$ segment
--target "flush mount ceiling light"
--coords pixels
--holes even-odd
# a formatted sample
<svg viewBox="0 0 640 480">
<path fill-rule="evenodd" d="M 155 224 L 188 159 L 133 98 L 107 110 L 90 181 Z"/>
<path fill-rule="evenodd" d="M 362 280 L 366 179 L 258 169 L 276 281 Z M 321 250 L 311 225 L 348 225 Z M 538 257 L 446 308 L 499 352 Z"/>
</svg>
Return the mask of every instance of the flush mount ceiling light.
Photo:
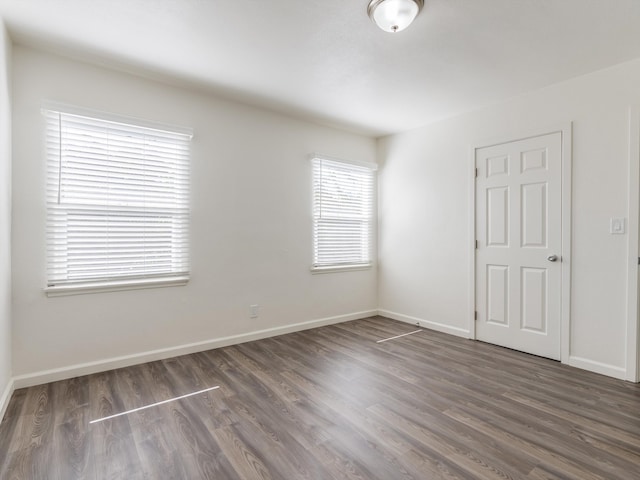
<svg viewBox="0 0 640 480">
<path fill-rule="evenodd" d="M 368 7 L 368 15 L 382 30 L 393 33 L 401 31 L 408 27 L 413 21 L 424 5 L 424 0 L 371 0 Z"/>
</svg>

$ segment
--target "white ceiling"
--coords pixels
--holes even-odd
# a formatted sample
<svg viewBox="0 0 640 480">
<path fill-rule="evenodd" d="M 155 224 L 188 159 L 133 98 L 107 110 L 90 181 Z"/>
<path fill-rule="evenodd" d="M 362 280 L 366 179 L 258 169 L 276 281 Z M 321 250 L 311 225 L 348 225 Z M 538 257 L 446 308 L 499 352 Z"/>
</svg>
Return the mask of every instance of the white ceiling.
<svg viewBox="0 0 640 480">
<path fill-rule="evenodd" d="M 640 57 L 640 0 L 426 0 L 424 10 L 407 30 L 393 35 L 379 30 L 366 15 L 367 0 L 0 0 L 0 11 L 14 41 L 121 68 L 154 75 L 236 99 L 376 136 L 412 128 L 595 70 Z"/>
</svg>

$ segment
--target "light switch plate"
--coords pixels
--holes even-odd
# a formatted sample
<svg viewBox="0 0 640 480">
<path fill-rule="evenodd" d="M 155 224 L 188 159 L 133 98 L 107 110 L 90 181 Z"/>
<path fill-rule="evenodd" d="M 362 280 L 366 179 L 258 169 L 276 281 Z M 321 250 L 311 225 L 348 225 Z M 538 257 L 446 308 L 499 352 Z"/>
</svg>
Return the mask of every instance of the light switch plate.
<svg viewBox="0 0 640 480">
<path fill-rule="evenodd" d="M 610 233 L 613 234 L 625 234 L 625 227 L 626 219 L 624 218 L 612 217 L 610 220 Z"/>
</svg>

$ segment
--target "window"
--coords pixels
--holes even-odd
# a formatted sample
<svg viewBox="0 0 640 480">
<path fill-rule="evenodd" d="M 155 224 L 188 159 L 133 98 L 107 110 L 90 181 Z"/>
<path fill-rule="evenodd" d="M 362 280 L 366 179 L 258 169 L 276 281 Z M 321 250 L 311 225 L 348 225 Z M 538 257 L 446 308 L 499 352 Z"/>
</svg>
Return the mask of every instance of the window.
<svg viewBox="0 0 640 480">
<path fill-rule="evenodd" d="M 312 158 L 313 172 L 313 248 L 314 254 L 312 270 L 317 272 L 353 268 L 371 267 L 374 189 L 376 164 L 353 163 L 315 156 Z"/>
<path fill-rule="evenodd" d="M 189 277 L 188 235 L 189 219 L 189 152 L 190 132 L 125 122 L 54 110 L 43 110 L 46 121 L 47 199 L 47 293 L 51 295 L 115 289 L 184 284 Z"/>
</svg>

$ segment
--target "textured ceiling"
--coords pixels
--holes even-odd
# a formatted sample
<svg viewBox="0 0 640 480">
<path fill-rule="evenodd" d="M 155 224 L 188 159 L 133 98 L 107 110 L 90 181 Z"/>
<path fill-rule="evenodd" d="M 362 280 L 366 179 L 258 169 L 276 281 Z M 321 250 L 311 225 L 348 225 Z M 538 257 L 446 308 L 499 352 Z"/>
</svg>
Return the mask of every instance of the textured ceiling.
<svg viewBox="0 0 640 480">
<path fill-rule="evenodd" d="M 376 136 L 409 129 L 595 70 L 640 57 L 640 0 L 426 0 L 422 13 L 408 29 L 395 35 L 380 31 L 366 15 L 367 0 L 0 0 L 0 11 L 15 42 L 53 50 L 64 54 L 205 89 L 220 95 Z"/>
</svg>

